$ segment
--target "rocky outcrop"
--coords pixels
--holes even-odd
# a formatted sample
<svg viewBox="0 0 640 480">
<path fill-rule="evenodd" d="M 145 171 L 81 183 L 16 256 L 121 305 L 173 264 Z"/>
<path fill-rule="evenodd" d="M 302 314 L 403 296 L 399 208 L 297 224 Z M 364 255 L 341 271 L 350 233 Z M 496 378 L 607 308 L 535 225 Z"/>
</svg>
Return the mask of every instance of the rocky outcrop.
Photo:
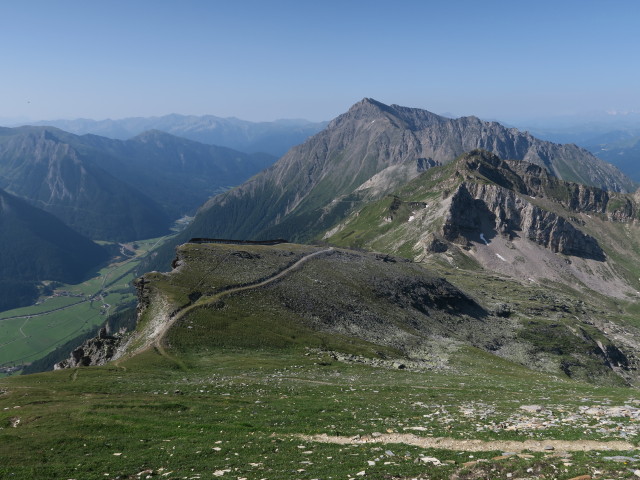
<svg viewBox="0 0 640 480">
<path fill-rule="evenodd" d="M 552 212 L 544 210 L 512 191 L 494 184 L 467 183 L 463 181 L 451 198 L 451 203 L 443 227 L 443 235 L 447 240 L 455 242 L 477 240 L 481 233 L 485 239 L 497 233 L 512 238 L 517 236 L 529 239 L 557 253 L 602 261 L 606 259 L 604 252 L 595 239 L 576 228 L 571 222 Z"/>
<path fill-rule="evenodd" d="M 116 351 L 122 340 L 122 335 L 118 334 L 113 336 L 107 333 L 106 328 L 102 328 L 96 337 L 90 339 L 74 350 L 69 358 L 54 365 L 54 370 L 84 366 L 90 366 L 103 365 L 112 359 Z"/>
<path fill-rule="evenodd" d="M 574 184 L 562 182 L 568 193 L 568 199 L 564 202 L 564 206 L 569 209 L 577 212 L 596 213 L 605 213 L 610 199 L 608 192 L 600 189 L 579 184 Z"/>
<path fill-rule="evenodd" d="M 627 195 L 612 193 L 596 187 L 564 181 L 551 175 L 546 169 L 538 165 L 522 161 L 504 160 L 486 150 L 474 150 L 462 156 L 459 162 L 458 174 L 470 181 L 476 181 L 478 176 L 507 189 L 523 195 L 534 197 L 546 197 L 561 204 L 564 208 L 580 213 L 589 213 L 606 214 L 611 220 L 626 222 L 635 218 L 636 210 L 634 201 Z"/>
<path fill-rule="evenodd" d="M 609 220 L 624 223 L 637 220 L 638 218 L 638 212 L 637 203 L 632 200 L 633 199 L 628 196 L 619 195 L 609 201 L 607 207 L 607 216 Z"/>
<path fill-rule="evenodd" d="M 107 328 L 102 327 L 96 337 L 90 338 L 72 352 L 69 358 L 54 365 L 54 370 L 84 366 L 94 366 L 103 365 L 110 361 L 121 357 L 128 344 L 132 339 L 132 335 L 125 333 L 125 329 L 113 335 L 109 334 Z M 150 307 L 152 302 L 151 293 L 149 289 L 145 288 L 150 282 L 146 281 L 144 277 L 136 278 L 133 283 L 137 292 L 138 301 L 136 309 L 136 318 L 140 319 L 142 314 Z"/>
</svg>

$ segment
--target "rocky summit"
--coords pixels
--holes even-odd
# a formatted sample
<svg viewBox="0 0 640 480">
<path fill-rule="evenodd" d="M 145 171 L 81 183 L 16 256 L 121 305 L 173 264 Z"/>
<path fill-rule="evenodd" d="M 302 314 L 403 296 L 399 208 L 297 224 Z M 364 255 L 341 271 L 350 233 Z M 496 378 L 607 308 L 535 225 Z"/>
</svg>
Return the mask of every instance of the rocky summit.
<svg viewBox="0 0 640 480">
<path fill-rule="evenodd" d="M 621 298 L 635 298 L 640 287 L 634 272 L 638 207 L 635 195 L 618 193 L 561 180 L 549 174 L 544 168 L 524 162 L 502 160 L 489 152 L 478 150 L 464 155 L 449 165 L 431 169 L 388 196 L 355 212 L 345 221 L 327 232 L 325 239 L 346 246 L 365 247 L 405 256 L 418 261 L 440 259 L 451 265 L 461 267 L 465 261 L 472 261 L 489 270 L 526 282 L 553 280 L 584 290 L 592 290 Z"/>
<path fill-rule="evenodd" d="M 271 167 L 237 188 L 212 198 L 200 210 L 193 223 L 177 242 L 185 241 L 192 237 L 212 237 L 257 239 L 282 237 L 300 241 L 309 241 L 332 227 L 354 208 L 393 191 L 433 166 L 447 164 L 464 153 L 474 149 L 483 149 L 506 159 L 522 161 L 542 167 L 554 177 L 616 192 L 633 191 L 636 185 L 614 167 L 598 159 L 589 152 L 574 145 L 559 145 L 534 138 L 530 134 L 472 117 L 449 119 L 424 110 L 383 104 L 366 97 L 329 123 L 325 129 L 293 148 Z M 163 259 L 168 263 L 173 252 L 166 251 Z"/>
</svg>

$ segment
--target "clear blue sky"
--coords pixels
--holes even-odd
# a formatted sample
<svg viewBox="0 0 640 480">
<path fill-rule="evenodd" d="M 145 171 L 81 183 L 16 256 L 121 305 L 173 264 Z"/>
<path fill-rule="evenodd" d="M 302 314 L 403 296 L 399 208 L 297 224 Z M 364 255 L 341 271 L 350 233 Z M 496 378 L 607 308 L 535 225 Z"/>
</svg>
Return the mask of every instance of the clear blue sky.
<svg viewBox="0 0 640 480">
<path fill-rule="evenodd" d="M 331 119 L 363 97 L 434 111 L 503 119 L 577 113 L 599 110 L 640 110 L 640 1 L 636 0 L 508 0 L 391 0 L 294 0 L 201 0 L 84 0 L 0 1 L 0 117 L 25 117 L 32 120 L 85 117 L 98 119 L 161 115 L 171 113 L 234 116 L 249 120 L 270 120 L 281 118 Z"/>
</svg>

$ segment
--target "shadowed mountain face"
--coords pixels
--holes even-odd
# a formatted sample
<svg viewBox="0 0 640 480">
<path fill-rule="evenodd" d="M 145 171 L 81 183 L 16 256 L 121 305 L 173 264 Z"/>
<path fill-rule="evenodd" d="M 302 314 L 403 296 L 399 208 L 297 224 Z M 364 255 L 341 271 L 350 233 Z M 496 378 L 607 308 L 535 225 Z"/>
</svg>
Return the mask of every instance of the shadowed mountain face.
<svg viewBox="0 0 640 480">
<path fill-rule="evenodd" d="M 585 150 L 573 145 L 559 145 L 539 140 L 526 133 L 506 128 L 496 122 L 484 122 L 474 117 L 448 119 L 423 110 L 383 104 L 371 99 L 364 99 L 329 124 L 327 128 L 300 145 L 293 148 L 272 167 L 234 190 L 213 198 L 203 206 L 191 227 L 184 236 L 212 236 L 234 238 L 283 237 L 298 240 L 308 240 L 336 223 L 351 209 L 366 199 L 376 198 L 407 182 L 425 169 L 434 165 L 447 163 L 466 151 L 481 148 L 508 159 L 524 160 L 544 167 L 557 177 L 618 191 L 632 189 L 633 183 L 612 166 L 601 161 Z"/>
<path fill-rule="evenodd" d="M 274 163 L 276 158 L 267 154 L 246 154 L 229 148 L 203 144 L 155 130 L 143 133 L 130 140 L 124 141 L 112 140 L 91 135 L 78 138 L 85 146 L 110 157 L 100 161 L 100 166 L 113 176 L 134 186 L 161 206 L 164 212 L 174 219 L 186 214 L 193 214 L 198 207 L 211 197 L 241 183 Z"/>
<path fill-rule="evenodd" d="M 243 181 L 273 162 L 274 158 L 264 154 L 248 155 L 225 148 L 200 144 L 159 132 L 149 132 L 126 142 L 90 135 L 81 137 L 48 127 L 23 127 L 15 129 L 0 129 L 0 187 L 57 216 L 74 229 L 91 238 L 119 241 L 154 237 L 167 233 L 172 221 L 186 214 L 190 214 L 209 197 Z"/>
<path fill-rule="evenodd" d="M 64 282 L 79 282 L 92 270 L 107 260 L 108 254 L 103 248 L 72 230 L 54 216 L 32 206 L 20 199 L 0 190 L 0 259 L 0 310 L 6 309 L 28 303 L 37 293 L 35 285 L 44 280 L 52 280 Z"/>
<path fill-rule="evenodd" d="M 71 142 L 72 136 L 59 131 L 37 128 L 3 129 L 0 138 L 0 186 L 9 192 L 29 200 L 32 204 L 55 215 L 71 227 L 84 235 L 97 239 L 122 240 L 153 237 L 165 233 L 169 224 L 169 218 L 156 203 L 133 187 L 107 173 L 93 158 Z"/>
</svg>

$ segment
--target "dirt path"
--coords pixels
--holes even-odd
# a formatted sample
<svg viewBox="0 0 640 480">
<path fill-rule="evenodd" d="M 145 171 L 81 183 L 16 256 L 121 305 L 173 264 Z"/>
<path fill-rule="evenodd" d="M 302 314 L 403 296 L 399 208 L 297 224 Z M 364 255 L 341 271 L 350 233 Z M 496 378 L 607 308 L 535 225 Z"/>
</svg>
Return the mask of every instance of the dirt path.
<svg viewBox="0 0 640 480">
<path fill-rule="evenodd" d="M 403 444 L 422 447 L 458 451 L 478 452 L 489 451 L 515 452 L 530 451 L 536 452 L 551 451 L 565 452 L 580 451 L 605 451 L 609 450 L 624 451 L 638 449 L 632 443 L 621 441 L 604 442 L 585 440 L 568 441 L 564 440 L 541 440 L 505 441 L 501 440 L 489 441 L 470 439 L 458 439 L 443 437 L 422 437 L 411 434 L 390 433 L 377 436 L 354 437 L 330 436 L 325 434 L 313 435 L 296 435 L 296 437 L 304 441 L 345 445 L 377 443 L 384 444 Z"/>
<path fill-rule="evenodd" d="M 147 339 L 144 344 L 131 354 L 132 355 L 142 352 L 152 347 L 156 349 L 161 355 L 174 361 L 177 361 L 165 351 L 163 344 L 163 339 L 170 328 L 183 316 L 196 309 L 211 304 L 226 296 L 243 291 L 259 288 L 274 282 L 282 278 L 290 273 L 312 258 L 333 251 L 333 247 L 329 247 L 306 255 L 287 268 L 276 274 L 260 282 L 230 289 L 212 296 L 205 299 L 201 298 L 195 303 L 185 308 L 166 321 L 156 335 Z"/>
</svg>

